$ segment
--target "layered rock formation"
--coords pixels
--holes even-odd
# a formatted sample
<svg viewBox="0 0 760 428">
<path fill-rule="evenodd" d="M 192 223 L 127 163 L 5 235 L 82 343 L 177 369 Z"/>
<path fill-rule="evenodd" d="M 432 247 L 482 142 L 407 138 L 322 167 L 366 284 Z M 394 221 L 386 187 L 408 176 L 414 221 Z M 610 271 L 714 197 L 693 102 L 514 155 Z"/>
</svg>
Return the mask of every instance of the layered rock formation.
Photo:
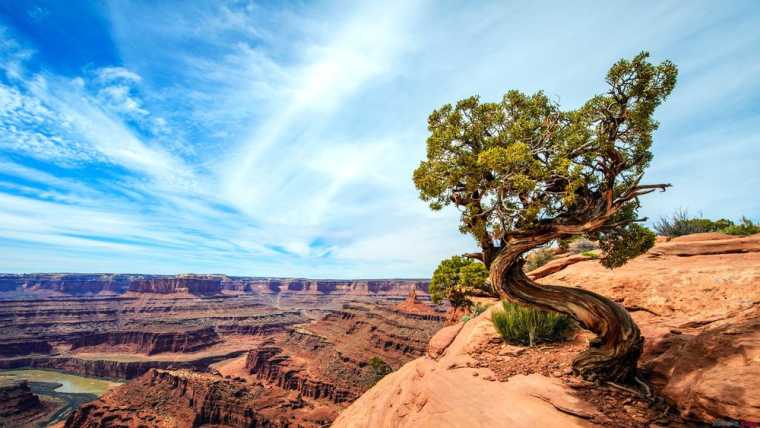
<svg viewBox="0 0 760 428">
<path fill-rule="evenodd" d="M 245 345 L 245 349 L 237 350 L 221 354 L 208 354 L 181 356 L 173 356 L 169 358 L 158 359 L 142 358 L 138 355 L 120 354 L 111 355 L 107 353 L 100 354 L 95 358 L 83 358 L 72 356 L 27 357 L 0 360 L 0 369 L 12 369 L 31 368 L 58 371 L 88 377 L 111 379 L 122 381 L 138 377 L 150 370 L 155 368 L 166 369 L 188 369 L 204 371 L 212 364 L 244 354 L 255 345 Z"/>
<path fill-rule="evenodd" d="M 246 369 L 261 382 L 297 392 L 303 397 L 341 403 L 354 400 L 375 381 L 375 376 L 368 364 L 369 359 L 374 356 L 395 368 L 414 357 L 422 355 L 431 336 L 443 324 L 443 315 L 428 314 L 433 318 L 426 320 L 419 318 L 417 314 L 400 312 L 396 308 L 355 303 L 346 305 L 340 310 L 329 311 L 319 322 L 299 327 L 282 336 L 276 337 L 266 342 L 264 346 L 250 352 L 246 362 Z"/>
<path fill-rule="evenodd" d="M 224 275 L 177 275 L 171 276 L 157 275 L 107 274 L 0 274 L 0 299 L 32 299 L 36 297 L 94 296 L 129 295 L 149 293 L 168 294 L 213 295 L 222 293 L 253 294 L 261 297 L 270 303 L 276 301 L 285 305 L 289 303 L 299 307 L 324 305 L 346 296 L 350 298 L 369 296 L 400 300 L 412 289 L 416 289 L 426 296 L 428 280 L 403 279 L 363 280 L 317 280 L 298 278 L 231 277 Z"/>
<path fill-rule="evenodd" d="M 239 427 L 289 427 L 290 417 L 280 407 L 285 397 L 261 387 L 248 385 L 241 381 L 225 379 L 218 375 L 181 370 L 177 371 L 151 370 L 133 382 L 115 389 L 93 402 L 84 405 L 70 416 L 65 423 L 65 428 L 99 428 L 105 426 L 141 426 L 161 428 L 192 427 L 205 425 Z"/>
<path fill-rule="evenodd" d="M 161 293 L 165 294 L 174 293 L 185 293 L 201 295 L 210 295 L 222 293 L 222 277 L 216 276 L 204 276 L 200 277 L 196 276 L 176 276 L 178 277 L 138 279 L 130 282 L 128 290 L 133 292 L 142 293 Z"/>
<path fill-rule="evenodd" d="M 0 381 L 0 423 L 3 426 L 14 426 L 14 424 L 21 425 L 20 421 L 27 419 L 32 415 L 37 414 L 44 411 L 44 407 L 37 395 L 33 394 L 26 381 Z"/>
<path fill-rule="evenodd" d="M 246 368 L 260 380 L 265 383 L 274 385 L 285 390 L 297 391 L 301 397 L 316 399 L 326 399 L 335 403 L 340 403 L 354 399 L 356 395 L 353 391 L 341 388 L 332 383 L 310 378 L 307 373 L 308 364 L 301 367 L 291 365 L 292 359 L 288 356 L 283 354 L 283 349 L 275 346 L 264 346 L 256 350 L 250 351 L 246 360 Z"/>
<path fill-rule="evenodd" d="M 72 350 L 83 348 L 113 349 L 117 348 L 122 351 L 127 350 L 131 352 L 140 353 L 151 355 L 164 352 L 193 352 L 220 343 L 221 339 L 212 326 L 205 327 L 188 328 L 177 331 L 162 332 L 158 331 L 118 331 L 102 332 L 90 334 L 86 333 L 70 341 Z"/>
<path fill-rule="evenodd" d="M 121 392 L 82 408 L 70 422 L 71 426 L 98 426 L 105 422 L 155 426 L 164 423 L 234 426 L 323 426 L 334 419 L 340 409 L 367 389 L 375 379 L 366 362 L 376 355 L 395 368 L 424 351 L 428 339 L 440 325 L 444 316 L 427 306 L 427 282 L 418 280 L 322 280 L 184 275 L 179 276 L 50 274 L 46 275 L 4 275 L 0 280 L 0 328 L 5 333 L 0 339 L 0 369 L 38 368 L 119 380 L 131 380 L 135 394 Z M 411 292 L 418 296 L 410 308 L 395 305 Z M 173 402 L 173 407 L 160 407 L 163 402 Z"/>
<path fill-rule="evenodd" d="M 0 357 L 11 357 L 35 354 L 47 354 L 51 352 L 52 348 L 48 341 L 41 340 L 18 338 L 20 339 L 9 339 L 0 343 Z"/>
<path fill-rule="evenodd" d="M 166 423 L 213 424 L 225 426 L 293 426 L 314 427 L 329 424 L 345 406 L 373 384 L 377 378 L 367 361 L 375 355 L 393 367 L 399 367 L 405 362 L 424 353 L 429 339 L 442 323 L 443 315 L 425 311 L 428 319 L 421 319 L 418 313 L 405 313 L 392 304 L 355 302 L 342 304 L 341 309 L 309 312 L 316 319 L 267 336 L 264 341 L 240 357 L 230 356 L 204 368 L 196 366 L 193 376 L 186 371 L 151 370 L 123 387 L 122 392 L 116 391 L 84 407 L 68 420 L 69 426 L 98 426 L 96 421 L 111 420 L 127 425 L 143 423 L 149 426 L 164 426 L 155 419 L 159 415 L 169 415 Z M 126 390 L 143 391 L 138 395 L 122 396 Z M 235 396 L 231 403 L 225 404 L 230 390 Z M 141 410 L 137 412 L 123 412 L 125 408 Z M 170 408 L 159 403 L 172 402 Z"/>
</svg>

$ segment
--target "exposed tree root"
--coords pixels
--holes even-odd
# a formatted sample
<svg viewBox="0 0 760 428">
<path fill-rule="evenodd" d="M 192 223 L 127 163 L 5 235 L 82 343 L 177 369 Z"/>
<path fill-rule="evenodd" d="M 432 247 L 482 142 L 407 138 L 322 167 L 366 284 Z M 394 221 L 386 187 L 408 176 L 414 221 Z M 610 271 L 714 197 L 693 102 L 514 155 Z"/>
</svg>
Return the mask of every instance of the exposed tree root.
<svg viewBox="0 0 760 428">
<path fill-rule="evenodd" d="M 557 410 L 564 413 L 577 417 L 588 420 L 595 418 L 593 415 L 564 407 L 558 405 L 547 398 L 537 394 L 530 394 L 532 396 L 539 399 L 553 406 Z"/>
</svg>

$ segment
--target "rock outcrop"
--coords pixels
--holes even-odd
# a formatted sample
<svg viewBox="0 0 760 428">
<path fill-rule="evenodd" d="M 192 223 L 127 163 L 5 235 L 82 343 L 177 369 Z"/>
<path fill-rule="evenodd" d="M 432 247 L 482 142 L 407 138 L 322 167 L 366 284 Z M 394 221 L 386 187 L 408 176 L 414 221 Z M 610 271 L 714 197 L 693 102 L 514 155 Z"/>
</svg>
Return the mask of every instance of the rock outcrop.
<svg viewBox="0 0 760 428">
<path fill-rule="evenodd" d="M 642 376 L 664 400 L 653 406 L 639 394 L 609 386 L 597 386 L 577 381 L 570 373 L 570 362 L 591 337 L 583 332 L 572 342 L 528 349 L 503 345 L 490 324 L 488 311 L 474 320 L 445 327 L 432 338 L 425 356 L 412 361 L 388 376 L 350 405 L 337 419 L 333 427 L 542 426 L 622 426 L 643 427 L 665 425 L 688 426 L 692 422 L 751 426 L 760 422 L 760 395 L 755 393 L 760 380 L 760 235 L 742 238 L 713 234 L 659 242 L 650 252 L 611 272 L 589 257 L 567 257 L 542 271 L 530 273 L 542 283 L 582 287 L 611 297 L 631 311 L 647 341 L 640 364 Z"/>
<path fill-rule="evenodd" d="M 33 339 L 19 338 L 17 339 L 11 339 L 0 342 L 0 357 L 13 357 L 34 354 L 49 354 L 53 349 L 47 341 Z"/>
<path fill-rule="evenodd" d="M 200 277 L 194 276 L 178 276 L 176 277 L 141 279 L 130 282 L 129 291 L 140 293 L 160 293 L 164 294 L 177 293 L 186 293 L 200 295 L 210 295 L 222 293 L 222 278 L 217 276 L 204 276 Z"/>
<path fill-rule="evenodd" d="M 476 360 L 469 354 L 496 337 L 487 312 L 463 325 L 451 326 L 440 331 L 431 341 L 432 346 L 427 356 L 416 359 L 384 378 L 341 413 L 333 425 L 335 428 L 421 427 L 498 426 L 523 427 L 546 426 L 581 427 L 594 426 L 586 419 L 571 415 L 567 411 L 590 417 L 596 412 L 593 407 L 574 397 L 571 389 L 560 381 L 539 375 L 517 376 L 504 383 L 489 379 L 495 374 L 487 368 L 475 366 Z"/>
<path fill-rule="evenodd" d="M 136 353 L 143 353 L 149 355 L 165 352 L 194 352 L 218 343 L 222 340 L 213 327 L 188 328 L 178 331 L 115 331 L 84 334 L 71 341 L 72 350 L 86 347 L 91 348 L 106 349 L 118 348 L 122 351 L 126 349 Z"/>
<path fill-rule="evenodd" d="M 724 320 L 717 320 L 697 329 L 689 328 L 673 329 L 654 340 L 645 357 L 644 369 L 653 384 L 681 410 L 682 414 L 688 418 L 712 422 L 719 420 L 730 420 L 760 422 L 760 396 L 757 392 L 757 387 L 760 383 L 760 305 L 748 310 L 742 311 Z"/>
<path fill-rule="evenodd" d="M 711 422 L 721 419 L 760 422 L 760 395 L 753 392 L 760 381 L 760 236 L 739 237 L 711 233 L 690 235 L 659 243 L 646 254 L 631 261 L 619 269 L 609 270 L 594 261 L 585 261 L 573 264 L 558 272 L 543 278 L 538 282 L 582 287 L 608 296 L 619 302 L 631 311 L 646 338 L 644 354 L 640 363 L 660 392 L 688 418 Z"/>
<path fill-rule="evenodd" d="M 428 341 L 442 320 L 418 318 L 419 314 L 401 312 L 395 306 L 383 303 L 353 302 L 335 310 L 309 312 L 312 322 L 299 324 L 263 337 L 247 354 L 227 355 L 216 360 L 190 366 L 176 361 L 146 361 L 133 369 L 145 373 L 124 386 L 81 408 L 68 419 L 67 426 L 93 427 L 105 421 L 124 426 L 197 426 L 205 424 L 217 426 L 312 427 L 328 425 L 347 404 L 372 385 L 376 378 L 368 362 L 372 356 L 377 356 L 392 367 L 397 367 L 424 352 Z M 173 368 L 173 370 L 156 370 L 156 367 Z M 152 367 L 145 363 L 165 365 Z M 192 368 L 193 372 L 178 369 Z M 48 361 L 62 359 L 51 357 Z M 81 363 L 89 360 L 76 360 Z"/>
<path fill-rule="evenodd" d="M 282 389 L 296 391 L 303 397 L 314 399 L 327 399 L 337 404 L 355 399 L 357 395 L 354 391 L 342 389 L 331 383 L 310 378 L 307 372 L 308 365 L 298 366 L 293 366 L 291 358 L 283 353 L 283 349 L 275 346 L 265 346 L 249 352 L 246 362 L 246 368 L 259 379 L 268 384 L 273 384 Z"/>
<path fill-rule="evenodd" d="M 3 426 L 14 426 L 15 422 L 28 417 L 29 414 L 39 413 L 45 409 L 37 395 L 33 394 L 26 381 L 0 381 L 0 424 Z"/>
<path fill-rule="evenodd" d="M 160 428 L 191 427 L 204 425 L 238 427 L 288 427 L 290 421 L 272 406 L 279 406 L 279 397 L 260 387 L 252 387 L 241 381 L 225 379 L 218 375 L 181 370 L 177 371 L 151 370 L 135 381 L 115 389 L 93 402 L 83 405 L 66 420 L 65 428 L 99 428 L 105 426 L 147 426 Z"/>
<path fill-rule="evenodd" d="M 760 252 L 760 234 L 739 238 L 727 235 L 708 233 L 706 234 L 699 234 L 689 235 L 659 244 L 649 252 L 649 255 L 654 257 L 667 256 L 679 256 L 683 257 L 690 256 L 719 255 L 755 252 Z"/>
</svg>

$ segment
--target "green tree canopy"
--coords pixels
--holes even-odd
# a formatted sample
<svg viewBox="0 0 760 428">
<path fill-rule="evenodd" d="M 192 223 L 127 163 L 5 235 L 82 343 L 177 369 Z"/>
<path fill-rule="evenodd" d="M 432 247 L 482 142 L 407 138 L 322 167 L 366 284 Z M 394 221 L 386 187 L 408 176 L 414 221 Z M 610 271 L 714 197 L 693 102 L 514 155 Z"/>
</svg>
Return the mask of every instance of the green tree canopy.
<svg viewBox="0 0 760 428">
<path fill-rule="evenodd" d="M 666 185 L 640 185 L 640 181 L 651 160 L 652 133 L 659 125 L 652 117 L 654 110 L 671 93 L 676 81 L 677 69 L 669 60 L 655 66 L 647 62 L 648 53 L 641 53 L 632 60 L 622 60 L 612 66 L 607 75 L 608 91 L 589 100 L 578 109 L 564 110 L 541 91 L 530 96 L 515 90 L 508 91 L 499 102 L 481 102 L 477 95 L 436 109 L 428 118 L 427 157 L 414 172 L 413 179 L 422 199 L 435 211 L 453 203 L 461 212 L 460 230 L 473 236 L 484 250 L 481 260 L 489 265 L 499 246 L 513 238 L 550 232 L 557 238 L 586 233 L 590 239 L 603 240 L 624 235 L 634 238 L 640 235 L 640 229 L 629 226 L 637 219 L 638 197 Z M 624 253 L 629 256 L 633 254 L 628 247 Z M 613 251 L 621 246 L 607 245 Z M 603 233 L 614 229 L 614 234 Z"/>
<path fill-rule="evenodd" d="M 488 271 L 481 262 L 458 256 L 454 256 L 441 262 L 434 272 L 429 289 L 430 295 L 434 303 L 439 303 L 444 299 L 448 300 L 454 308 L 467 307 L 472 303 L 468 296 L 479 294 L 488 294 L 493 295 L 494 293 L 487 283 Z"/>
</svg>

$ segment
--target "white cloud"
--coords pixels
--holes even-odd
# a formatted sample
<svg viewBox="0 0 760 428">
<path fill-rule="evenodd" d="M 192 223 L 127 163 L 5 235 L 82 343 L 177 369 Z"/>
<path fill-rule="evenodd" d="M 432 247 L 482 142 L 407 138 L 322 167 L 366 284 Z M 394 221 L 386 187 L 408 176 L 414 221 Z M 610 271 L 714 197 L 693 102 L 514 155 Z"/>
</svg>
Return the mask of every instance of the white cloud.
<svg viewBox="0 0 760 428">
<path fill-rule="evenodd" d="M 122 67 L 104 67 L 95 71 L 98 80 L 103 83 L 110 83 L 114 81 L 129 81 L 138 83 L 142 80 L 141 76 L 134 72 Z"/>
<path fill-rule="evenodd" d="M 673 96 L 657 114 L 663 123 L 655 142 L 656 156 L 648 178 L 676 183 L 666 194 L 649 195 L 643 202 L 647 214 L 665 212 L 688 201 L 691 211 L 755 215 L 759 209 L 752 192 L 760 180 L 755 164 L 757 86 L 751 78 L 760 65 L 751 3 L 737 3 L 734 9 L 706 4 L 686 10 L 676 1 L 651 6 L 580 3 L 552 8 L 498 3 L 470 6 L 419 2 L 332 5 L 303 3 L 284 6 L 216 2 L 181 5 L 115 2 L 108 5 L 119 64 L 82 64 L 81 76 L 57 75 L 21 44 L 0 33 L 0 66 L 7 79 L 0 81 L 0 170 L 0 209 L 0 229 L 5 240 L 0 270 L 106 270 L 172 273 L 184 271 L 333 277 L 427 276 L 441 258 L 473 249 L 471 238 L 458 234 L 456 210 L 433 213 L 418 199 L 410 174 L 424 154 L 426 114 L 444 103 L 477 93 L 491 101 L 512 87 L 526 91 L 541 89 L 571 108 L 603 88 L 603 74 L 614 60 L 649 48 L 655 59 L 672 58 L 681 68 L 681 80 Z M 38 264 L 27 262 L 36 253 Z"/>
</svg>

